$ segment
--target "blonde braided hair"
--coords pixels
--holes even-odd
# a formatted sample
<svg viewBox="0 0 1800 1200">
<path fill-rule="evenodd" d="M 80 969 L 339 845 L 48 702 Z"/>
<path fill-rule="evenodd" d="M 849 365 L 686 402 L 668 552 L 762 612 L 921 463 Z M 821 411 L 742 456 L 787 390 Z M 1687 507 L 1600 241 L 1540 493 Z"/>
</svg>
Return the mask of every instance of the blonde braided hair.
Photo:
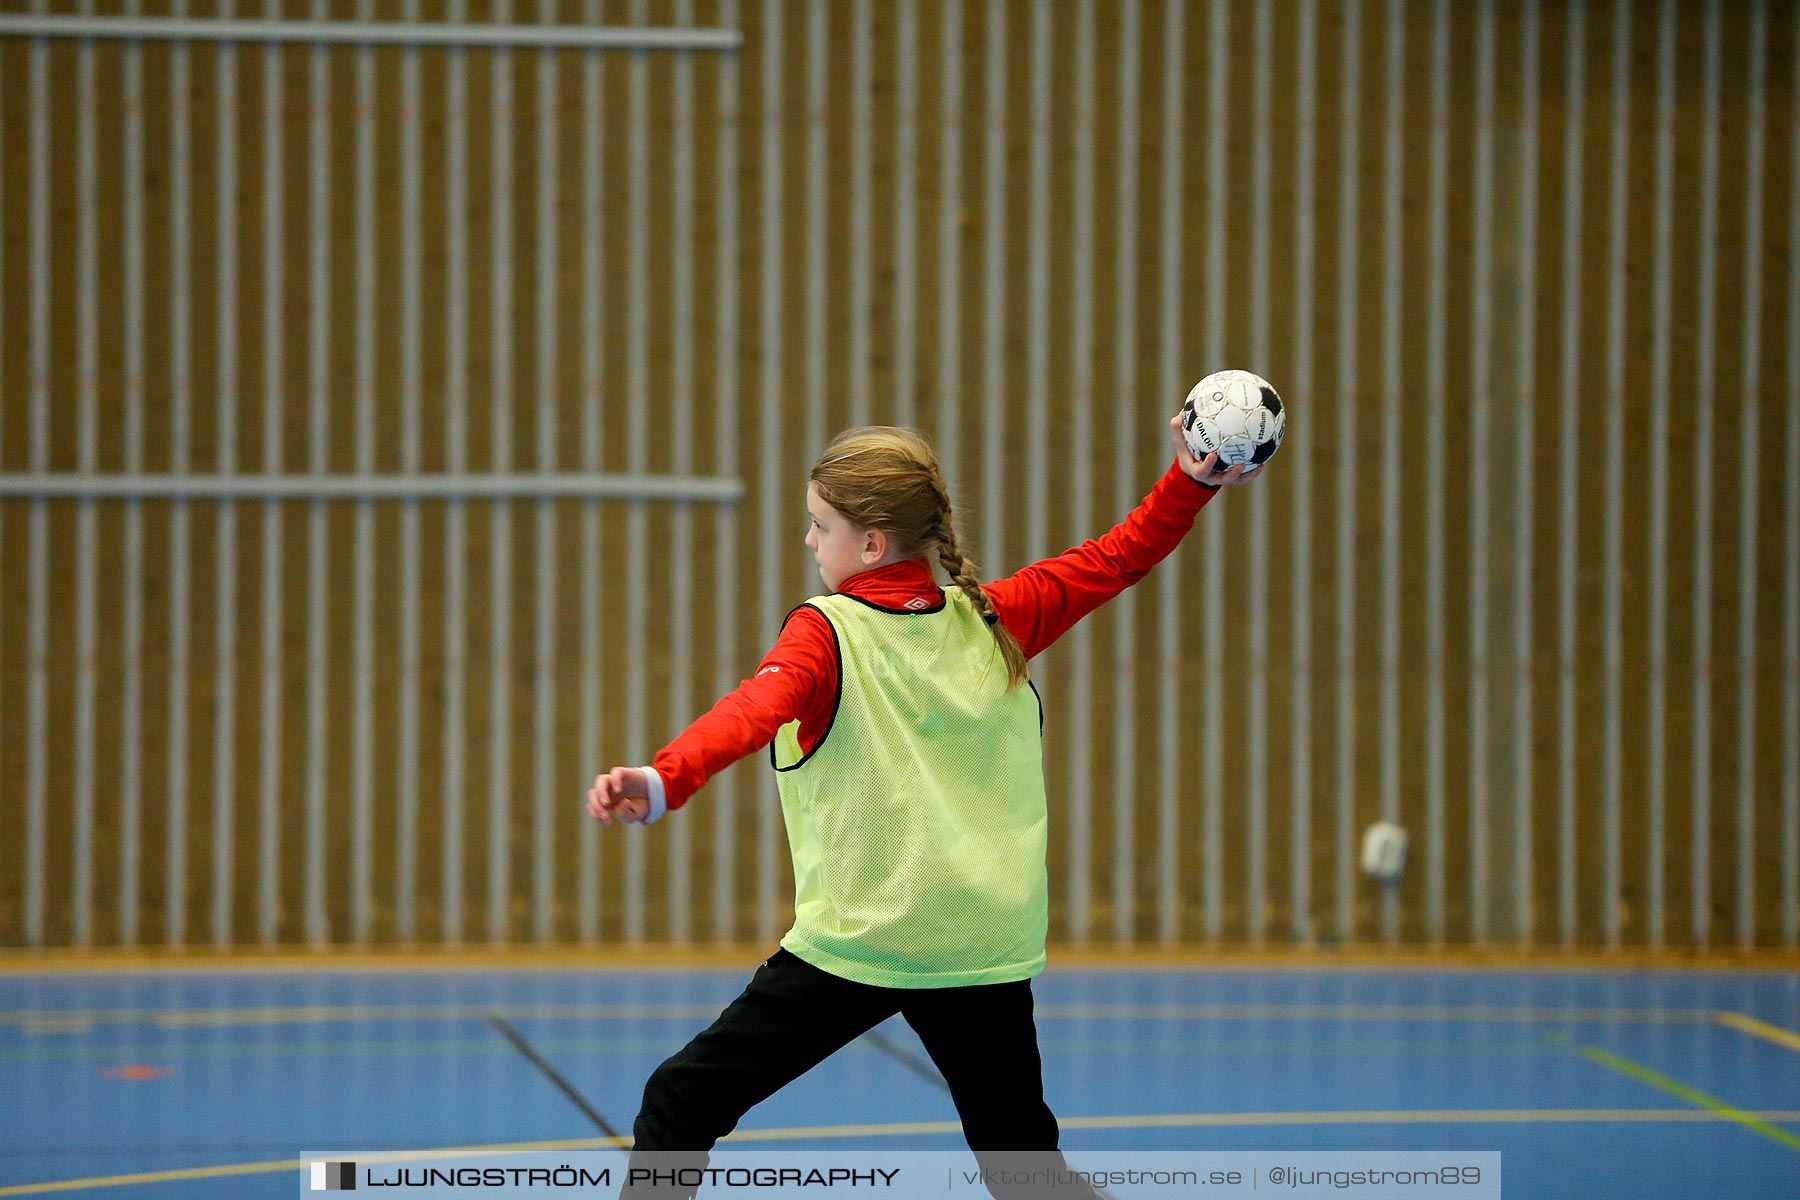
<svg viewBox="0 0 1800 1200">
<path fill-rule="evenodd" d="M 863 528 L 880 530 L 895 542 L 903 559 L 934 551 L 946 574 L 971 601 L 992 630 L 1007 668 L 1009 691 L 1023 684 L 1029 677 L 1026 655 L 1015 637 L 1003 625 L 976 577 L 976 565 L 963 553 L 953 526 L 953 507 L 934 452 L 918 434 L 899 427 L 878 426 L 851 429 L 834 438 L 808 476 L 822 499 L 851 523 Z"/>
</svg>

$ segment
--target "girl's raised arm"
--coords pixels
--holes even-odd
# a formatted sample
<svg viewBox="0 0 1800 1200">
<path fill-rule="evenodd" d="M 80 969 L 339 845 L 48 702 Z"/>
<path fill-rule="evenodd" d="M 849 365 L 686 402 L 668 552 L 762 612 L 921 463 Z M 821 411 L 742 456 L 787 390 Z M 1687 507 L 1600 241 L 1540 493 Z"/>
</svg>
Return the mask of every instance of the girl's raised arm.
<svg viewBox="0 0 1800 1200">
<path fill-rule="evenodd" d="M 1267 468 L 1245 476 L 1241 467 L 1216 471 L 1216 454 L 1197 461 L 1188 449 L 1177 416 L 1170 426 L 1178 457 L 1147 497 L 1121 522 L 1099 538 L 1089 540 L 1057 556 L 1034 563 L 1008 577 L 983 585 L 1000 619 L 1031 658 L 1046 649 L 1084 617 L 1139 580 L 1176 548 L 1190 529 L 1201 508 L 1224 486 L 1254 482 Z"/>
</svg>

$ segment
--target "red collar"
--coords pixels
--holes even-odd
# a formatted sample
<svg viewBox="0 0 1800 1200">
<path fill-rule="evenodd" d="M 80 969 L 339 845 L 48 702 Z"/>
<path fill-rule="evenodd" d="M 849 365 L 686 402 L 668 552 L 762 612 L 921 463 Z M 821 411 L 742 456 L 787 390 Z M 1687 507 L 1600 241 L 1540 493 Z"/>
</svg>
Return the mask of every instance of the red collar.
<svg viewBox="0 0 1800 1200">
<path fill-rule="evenodd" d="M 886 609 L 906 610 L 910 607 L 919 611 L 918 601 L 924 601 L 933 609 L 942 604 L 942 593 L 934 578 L 931 566 L 926 559 L 919 558 L 864 571 L 842 582 L 837 592 Z"/>
</svg>

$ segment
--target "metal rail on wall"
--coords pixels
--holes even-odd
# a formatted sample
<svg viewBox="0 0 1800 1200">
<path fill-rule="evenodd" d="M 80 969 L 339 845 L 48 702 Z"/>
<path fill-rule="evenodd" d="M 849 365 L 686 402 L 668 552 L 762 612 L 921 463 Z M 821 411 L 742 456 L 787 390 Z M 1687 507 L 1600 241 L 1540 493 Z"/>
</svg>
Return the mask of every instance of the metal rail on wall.
<svg viewBox="0 0 1800 1200">
<path fill-rule="evenodd" d="M 373 939 L 375 740 L 400 744 L 395 776 L 378 801 L 396 812 L 388 937 L 417 940 L 420 857 L 444 879 L 437 940 L 462 941 L 463 636 L 446 633 L 444 762 L 438 765 L 444 853 L 420 855 L 420 769 L 422 504 L 440 501 L 450 533 L 439 577 L 451 581 L 444 624 L 461 631 L 464 505 L 487 501 L 496 515 L 489 555 L 502 588 L 512 556 L 502 512 L 511 500 L 536 502 L 539 578 L 554 550 L 556 502 L 581 503 L 583 582 L 600 579 L 600 502 L 731 508 L 745 495 L 740 478 L 692 474 L 691 451 L 669 472 L 601 470 L 597 320 L 582 320 L 582 453 L 559 454 L 551 393 L 558 326 L 544 320 L 537 336 L 537 471 L 515 472 L 503 453 L 483 472 L 468 466 L 465 383 L 468 348 L 468 175 L 453 168 L 445 197 L 422 195 L 420 51 L 441 51 L 453 110 L 468 49 L 490 52 L 500 82 L 515 51 L 532 52 L 552 86 L 557 54 L 577 51 L 597 118 L 600 52 L 738 51 L 738 29 L 375 22 L 365 1 L 358 21 L 186 18 L 181 0 L 169 18 L 44 15 L 0 15 L 0 38 L 28 39 L 29 364 L 30 470 L 0 473 L 0 493 L 29 510 L 22 935 L 25 944 L 135 944 L 149 935 L 142 913 L 145 502 L 168 501 L 166 729 L 160 941 L 187 945 L 189 896 L 211 900 L 205 940 L 217 946 L 280 940 L 282 908 L 299 909 L 287 928 L 315 945 Z M 549 779 L 556 639 L 553 572 L 536 597 L 531 838 L 536 854 L 528 926 L 515 931 L 509 919 L 507 713 L 491 712 L 487 936 L 552 938 L 552 797 L 579 794 L 579 775 Z M 73 760 L 69 892 L 51 940 L 46 872 L 51 674 L 65 669 L 49 644 L 51 502 L 75 502 Z M 376 223 L 374 65 L 375 47 L 399 58 L 398 138 L 398 320 L 378 332 L 400 361 L 395 395 L 377 393 Z M 210 823 L 190 831 L 189 730 L 194 503 L 215 506 L 212 679 L 201 682 L 212 708 Z M 122 189 L 117 246 L 124 470 L 100 471 L 96 358 L 103 352 L 97 256 L 102 179 Z M 123 686 L 116 713 L 120 771 L 99 771 L 97 501 L 122 502 L 125 579 L 104 589 L 121 603 Z M 72 40 L 75 65 L 74 261 L 52 280 L 51 165 L 51 45 Z M 146 471 L 146 316 L 162 303 L 146 294 L 145 261 L 164 249 L 168 471 Z M 74 291 L 75 471 L 52 471 L 51 292 Z M 242 502 L 260 508 L 260 661 L 239 657 L 237 514 Z M 112 938 L 96 936 L 96 791 L 119 775 L 117 911 Z M 305 505 L 304 654 L 284 654 L 283 506 Z M 423 324 L 421 220 L 428 204 L 443 205 L 450 229 L 443 339 Z M 217 470 L 195 474 L 190 459 L 197 394 L 193 329 L 211 315 Z M 106 171 L 97 135 L 96 44 L 121 43 L 120 171 Z M 399 561 L 398 595 L 380 628 L 398 635 L 378 666 L 376 502 L 400 506 L 399 539 L 379 546 Z M 283 46 L 307 47 L 301 179 L 289 202 Z M 425 471 L 422 377 L 432 344 L 446 352 L 442 469 Z M 349 590 L 349 739 L 336 745 L 330 597 Z M 237 70 L 244 59 L 261 66 L 261 121 L 242 130 L 260 140 L 260 163 L 240 163 Z M 306 471 L 284 471 L 284 393 L 290 373 L 306 382 Z M 167 43 L 168 126 L 159 139 L 146 129 L 145 43 Z M 283 238 L 303 236 L 304 344 L 290 354 Z M 297 807 L 280 782 L 297 767 L 283 740 L 284 680 L 304 690 Z M 260 469 L 240 471 L 235 437 L 243 400 L 261 394 Z M 354 123 L 336 131 L 329 49 L 353 54 Z M 329 502 L 355 506 L 349 578 L 333 579 Z M 212 45 L 211 146 L 196 138 L 196 45 Z M 583 830 L 580 930 L 597 933 L 596 836 Z M 166 149 L 164 223 L 146 222 L 146 141 Z M 211 229 L 195 237 L 194 151 L 212 155 Z M 496 604 L 490 649 L 496 698 L 510 673 L 508 604 Z M 247 663 L 257 675 L 258 736 L 238 737 L 239 673 Z M 300 904 L 284 903 L 282 832 L 304 844 Z M 332 333 L 338 310 L 349 312 L 348 404 L 338 400 Z M 599 596 L 584 590 L 579 644 L 591 676 L 601 619 Z M 373 712 L 377 675 L 397 675 L 400 717 L 391 733 Z M 345 161 L 352 177 L 348 237 L 333 229 L 333 173 Z M 331 419 L 349 409 L 353 472 L 333 471 Z M 399 459 L 376 468 L 376 414 L 398 418 Z M 326 808 L 340 756 L 348 757 L 347 837 Z M 240 326 L 257 331 L 260 378 L 239 378 Z M 240 236 L 238 198 L 253 186 L 261 197 L 256 240 Z M 239 800 L 238 744 L 258 752 L 252 801 Z M 539 313 L 548 311 L 555 242 L 538 247 Z M 256 251 L 262 294 L 240 295 L 240 249 Z M 493 370 L 508 370 L 510 333 L 499 320 L 488 329 Z M 554 151 L 539 143 L 540 205 L 554 195 Z M 590 314 L 602 284 L 590 243 L 581 285 Z M 215 308 L 206 315 L 192 286 L 210 256 Z M 495 142 L 493 197 L 511 196 L 502 139 Z M 258 825 L 253 862 L 237 862 L 238 825 Z M 466 163 L 464 122 L 454 122 L 441 148 Z M 583 212 L 603 220 L 596 174 L 588 174 Z M 511 132 L 497 91 L 489 125 L 499 140 Z M 598 696 L 584 687 L 582 723 L 597 724 Z M 581 134 L 590 164 L 600 136 L 595 120 Z M 493 278 L 496 303 L 512 300 L 504 270 Z M 507 436 L 509 407 L 494 405 L 496 435 Z M 620 700 L 643 708 L 642 678 Z M 288 227 L 288 204 L 305 214 L 300 230 Z M 495 241 L 496 267 L 508 267 L 511 252 Z M 240 880 L 255 875 L 245 916 Z M 332 155 L 334 132 L 352 153 Z"/>
</svg>

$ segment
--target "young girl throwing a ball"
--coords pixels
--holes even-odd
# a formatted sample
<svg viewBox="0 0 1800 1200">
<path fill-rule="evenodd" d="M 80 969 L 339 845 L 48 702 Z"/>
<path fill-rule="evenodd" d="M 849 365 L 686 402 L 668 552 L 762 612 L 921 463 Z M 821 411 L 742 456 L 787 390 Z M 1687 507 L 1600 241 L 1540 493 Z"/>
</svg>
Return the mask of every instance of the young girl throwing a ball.
<svg viewBox="0 0 1800 1200">
<path fill-rule="evenodd" d="M 1177 420 L 1171 422 L 1178 459 L 1126 520 L 1101 537 L 984 586 L 959 545 L 950 498 L 932 449 L 911 431 L 885 427 L 850 430 L 830 444 L 809 475 L 807 539 L 827 593 L 795 608 L 756 672 L 642 767 L 616 767 L 596 778 L 586 808 L 600 822 L 653 822 L 683 805 L 709 777 L 767 743 L 776 772 L 796 884 L 794 927 L 719 1018 L 653 1072 L 634 1123 L 634 1151 L 707 1152 L 750 1108 L 895 1013 L 906 1018 L 946 1081 L 973 1151 L 1056 1152 L 1059 1126 L 1044 1100 L 1029 981 L 1045 967 L 1047 806 L 1042 766 L 1041 708 L 1026 665 L 1082 618 L 1145 575 L 1175 548 L 1219 485 L 1239 483 L 1241 470 L 1191 456 Z M 952 582 L 943 588 L 933 579 L 933 558 Z"/>
</svg>

